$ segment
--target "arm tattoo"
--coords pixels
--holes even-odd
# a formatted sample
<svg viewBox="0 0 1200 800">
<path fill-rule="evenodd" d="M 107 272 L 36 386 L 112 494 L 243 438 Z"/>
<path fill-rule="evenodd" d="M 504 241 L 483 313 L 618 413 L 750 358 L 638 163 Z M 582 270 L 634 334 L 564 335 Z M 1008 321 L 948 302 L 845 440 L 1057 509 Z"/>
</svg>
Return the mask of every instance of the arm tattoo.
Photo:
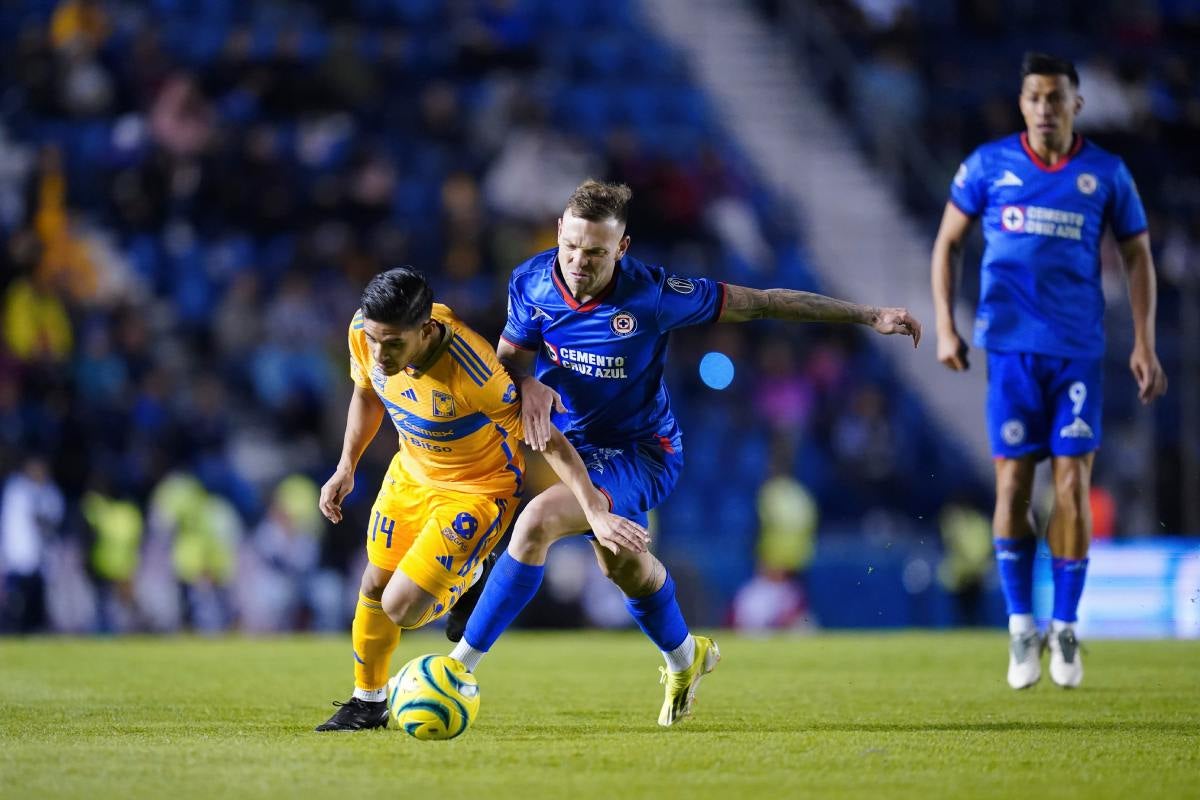
<svg viewBox="0 0 1200 800">
<path fill-rule="evenodd" d="M 788 321 L 800 321 L 849 322 L 872 325 L 878 315 L 877 309 L 813 293 L 779 288 L 764 290 L 732 285 L 726 285 L 726 302 L 721 321 L 737 322 L 756 319 L 776 319 Z"/>
</svg>

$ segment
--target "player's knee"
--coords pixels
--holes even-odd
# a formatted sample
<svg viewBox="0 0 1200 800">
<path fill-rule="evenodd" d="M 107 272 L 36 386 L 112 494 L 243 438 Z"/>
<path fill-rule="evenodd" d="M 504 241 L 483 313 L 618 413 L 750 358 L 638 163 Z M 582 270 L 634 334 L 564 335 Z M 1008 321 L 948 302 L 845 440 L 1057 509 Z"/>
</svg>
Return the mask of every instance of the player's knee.
<svg viewBox="0 0 1200 800">
<path fill-rule="evenodd" d="M 1011 476 L 1000 476 L 997 481 L 996 488 L 996 501 L 999 509 L 1008 513 L 1016 515 L 1023 515 L 1029 510 L 1030 500 L 1030 492 L 1015 475 Z"/>
<path fill-rule="evenodd" d="M 642 566 L 636 558 L 623 558 L 616 556 L 608 557 L 600 556 L 598 561 L 602 574 L 628 594 L 637 590 L 643 582 Z"/>
<path fill-rule="evenodd" d="M 412 628 L 419 624 L 428 611 L 428 601 L 417 598 L 398 595 L 384 598 L 383 609 L 393 623 L 402 628 Z"/>
<path fill-rule="evenodd" d="M 535 508 L 531 508 L 524 511 L 518 518 L 512 534 L 510 545 L 522 551 L 537 550 L 544 550 L 550 546 L 558 535 L 552 520 L 550 516 Z"/>
<path fill-rule="evenodd" d="M 1065 511 L 1073 511 L 1078 513 L 1086 502 L 1087 482 L 1081 467 L 1072 466 L 1059 469 L 1055 476 L 1055 500 L 1059 508 Z"/>
<path fill-rule="evenodd" d="M 383 575 L 380 571 L 369 566 L 364 572 L 360 584 L 359 592 L 365 597 L 371 600 L 378 601 L 382 600 L 384 591 L 387 585 L 387 576 Z"/>
</svg>

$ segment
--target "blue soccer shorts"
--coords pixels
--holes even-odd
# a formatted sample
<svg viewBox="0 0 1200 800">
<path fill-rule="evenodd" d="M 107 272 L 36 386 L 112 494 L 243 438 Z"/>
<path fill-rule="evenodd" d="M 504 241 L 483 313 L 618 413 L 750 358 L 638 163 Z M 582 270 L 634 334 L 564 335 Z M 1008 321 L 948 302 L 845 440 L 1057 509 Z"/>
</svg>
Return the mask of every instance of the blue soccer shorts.
<svg viewBox="0 0 1200 800">
<path fill-rule="evenodd" d="M 576 442 L 576 447 L 586 467 L 593 484 L 609 498 L 612 511 L 644 526 L 648 524 L 648 512 L 662 503 L 675 487 L 683 464 L 681 439 L 677 436 L 673 438 L 653 437 L 625 444 L 602 446 Z"/>
<path fill-rule="evenodd" d="M 1065 358 L 1032 353 L 988 352 L 987 421 L 993 456 L 1006 458 L 1084 455 L 1097 449 L 1101 441 L 1102 393 L 1102 358 Z"/>
</svg>

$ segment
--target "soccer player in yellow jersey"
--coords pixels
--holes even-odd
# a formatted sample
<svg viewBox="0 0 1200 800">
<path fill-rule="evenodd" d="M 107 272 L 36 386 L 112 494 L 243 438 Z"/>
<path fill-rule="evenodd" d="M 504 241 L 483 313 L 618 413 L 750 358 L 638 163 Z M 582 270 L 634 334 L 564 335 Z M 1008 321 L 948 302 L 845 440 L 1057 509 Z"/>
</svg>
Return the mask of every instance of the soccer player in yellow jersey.
<svg viewBox="0 0 1200 800">
<path fill-rule="evenodd" d="M 399 434 L 399 447 L 371 511 L 367 534 L 368 565 L 363 574 L 352 629 L 355 682 L 354 694 L 317 731 L 352 731 L 385 726 L 388 716 L 385 697 L 391 656 L 398 644 L 401 630 L 420 627 L 446 613 L 481 574 L 485 560 L 510 523 L 521 499 L 524 463 L 516 440 L 523 437 L 520 400 L 515 386 L 487 343 L 442 305 L 433 303 L 431 290 L 420 272 L 403 266 L 377 275 L 366 287 L 349 329 L 353 389 L 340 463 L 320 493 L 320 511 L 335 524 L 342 519 L 341 502 L 353 490 L 356 464 L 387 414 Z M 598 540 L 611 551 L 645 552 L 648 535 L 643 527 L 610 512 L 607 497 L 592 485 L 582 459 L 557 429 L 545 453 L 548 463 L 577 497 Z"/>
</svg>

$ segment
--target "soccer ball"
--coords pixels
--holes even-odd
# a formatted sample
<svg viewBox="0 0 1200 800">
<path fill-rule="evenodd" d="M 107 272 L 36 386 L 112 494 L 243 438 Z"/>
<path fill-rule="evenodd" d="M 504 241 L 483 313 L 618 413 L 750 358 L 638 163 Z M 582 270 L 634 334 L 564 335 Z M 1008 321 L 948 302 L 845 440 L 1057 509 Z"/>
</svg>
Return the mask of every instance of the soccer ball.
<svg viewBox="0 0 1200 800">
<path fill-rule="evenodd" d="M 424 655 L 409 661 L 388 683 L 388 705 L 393 727 L 398 727 L 418 740 L 445 740 L 455 738 L 464 732 L 478 713 L 480 702 L 479 687 L 474 677 L 460 661 L 443 655 Z"/>
</svg>

